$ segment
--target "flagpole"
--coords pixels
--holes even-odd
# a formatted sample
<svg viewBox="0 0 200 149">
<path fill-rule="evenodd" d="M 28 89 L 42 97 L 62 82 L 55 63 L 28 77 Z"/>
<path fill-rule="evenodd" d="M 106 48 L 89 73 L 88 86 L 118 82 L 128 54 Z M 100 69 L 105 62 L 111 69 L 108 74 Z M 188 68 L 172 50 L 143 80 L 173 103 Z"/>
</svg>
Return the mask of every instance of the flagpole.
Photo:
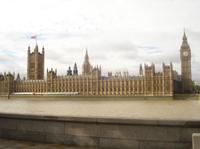
<svg viewBox="0 0 200 149">
<path fill-rule="evenodd" d="M 31 39 L 35 39 L 36 46 L 37 44 L 37 35 L 33 35 L 35 36 L 31 36 Z"/>
<path fill-rule="evenodd" d="M 36 46 L 37 44 L 37 37 L 36 35 L 35 42 L 36 40 Z"/>
</svg>

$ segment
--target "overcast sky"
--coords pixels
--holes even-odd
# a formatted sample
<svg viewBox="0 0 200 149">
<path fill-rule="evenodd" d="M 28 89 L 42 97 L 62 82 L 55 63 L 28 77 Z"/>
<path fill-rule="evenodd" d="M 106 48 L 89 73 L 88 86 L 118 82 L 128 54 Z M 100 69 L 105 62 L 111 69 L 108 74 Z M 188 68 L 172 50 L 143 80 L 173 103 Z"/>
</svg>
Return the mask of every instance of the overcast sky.
<svg viewBox="0 0 200 149">
<path fill-rule="evenodd" d="M 36 41 L 29 39 L 33 35 L 38 35 L 38 44 L 40 49 L 44 46 L 46 50 L 45 61 L 45 68 L 57 68 L 59 74 L 65 74 L 68 66 L 72 66 L 76 61 L 80 72 L 84 58 L 86 48 L 88 49 L 91 65 L 101 65 L 104 75 L 109 71 L 115 72 L 118 71 L 127 71 L 131 74 L 137 75 L 140 63 L 145 63 L 149 64 L 153 62 L 156 64 L 156 71 L 161 71 L 162 62 L 168 63 L 172 62 L 176 71 L 180 72 L 180 56 L 179 52 L 183 34 L 183 29 L 185 28 L 190 46 L 192 51 L 192 72 L 194 81 L 200 81 L 200 26 L 200 0 L 17 0 L 0 0 L 0 72 L 9 71 L 21 72 L 22 76 L 26 74 L 27 50 L 29 44 L 33 50 Z"/>
</svg>

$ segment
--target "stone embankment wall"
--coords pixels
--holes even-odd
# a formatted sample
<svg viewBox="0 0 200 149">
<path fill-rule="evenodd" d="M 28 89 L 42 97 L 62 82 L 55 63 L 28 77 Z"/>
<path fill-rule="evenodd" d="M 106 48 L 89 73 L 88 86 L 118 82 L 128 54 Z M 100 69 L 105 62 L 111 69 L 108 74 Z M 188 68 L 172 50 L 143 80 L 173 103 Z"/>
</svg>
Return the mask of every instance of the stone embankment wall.
<svg viewBox="0 0 200 149">
<path fill-rule="evenodd" d="M 200 94 L 176 94 L 173 96 L 90 96 L 72 95 L 39 95 L 14 95 L 10 94 L 12 95 L 0 95 L 0 100 L 3 99 L 36 99 L 37 97 L 38 101 L 40 99 L 59 99 L 71 100 L 72 99 L 81 99 L 83 100 L 88 99 L 92 99 L 113 100 L 122 100 L 122 98 L 128 100 L 126 99 L 133 100 L 135 99 L 147 100 L 145 99 L 152 100 L 158 99 L 165 100 L 173 99 L 178 100 L 186 100 L 184 99 L 196 100 L 200 99 Z"/>
<path fill-rule="evenodd" d="M 86 146 L 104 148 L 133 149 L 190 149 L 192 145 L 192 133 L 200 132 L 200 122 L 174 121 L 143 120 L 117 119 L 93 118 L 84 118 L 62 117 L 41 116 L 21 115 L 14 115 L 0 114 L 0 137 L 3 138 L 25 140 L 44 142 L 56 143 L 80 146 Z"/>
</svg>

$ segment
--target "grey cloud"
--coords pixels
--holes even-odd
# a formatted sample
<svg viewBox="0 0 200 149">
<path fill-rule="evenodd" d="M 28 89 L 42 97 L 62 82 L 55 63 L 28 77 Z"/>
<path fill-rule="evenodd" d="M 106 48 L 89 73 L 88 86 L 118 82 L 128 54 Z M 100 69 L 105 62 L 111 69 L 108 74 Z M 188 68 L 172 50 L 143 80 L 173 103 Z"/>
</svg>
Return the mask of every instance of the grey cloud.
<svg viewBox="0 0 200 149">
<path fill-rule="evenodd" d="M 113 54 L 124 53 L 128 53 L 126 52 L 132 53 L 130 52 L 135 52 L 137 51 L 137 47 L 133 44 L 131 42 L 125 41 L 105 41 L 107 42 L 101 41 L 103 42 L 100 42 L 96 44 L 91 44 L 93 45 L 89 48 L 92 48 L 92 50 L 95 49 L 95 51 L 99 52 L 98 51 L 102 52 L 101 51 L 105 53 L 103 54 L 106 54 L 110 52 L 113 52 Z"/>
<path fill-rule="evenodd" d="M 127 59 L 135 59 L 138 55 L 138 49 L 132 42 L 126 41 L 114 41 L 116 42 L 111 41 L 107 41 L 105 42 L 101 42 L 97 44 L 91 46 L 90 48 L 95 51 L 95 53 L 93 57 L 95 59 L 104 60 L 108 60 L 113 58 L 122 59 L 120 60 Z M 89 50 L 90 52 L 90 49 Z"/>
<path fill-rule="evenodd" d="M 11 31 L 13 32 L 9 31 L 11 32 L 0 32 L 1 37 L 5 40 L 10 40 L 12 42 L 17 42 L 27 40 L 25 39 L 30 38 L 29 34 L 28 34 L 24 32 L 17 32 Z"/>
<path fill-rule="evenodd" d="M 120 57 L 124 59 L 137 59 L 138 57 L 138 53 L 137 49 L 132 49 L 132 51 L 129 51 L 121 54 Z"/>
<path fill-rule="evenodd" d="M 7 56 L 5 56 L 1 55 L 0 58 L 0 63 L 10 63 L 12 59 L 11 57 Z"/>
<path fill-rule="evenodd" d="M 31 36 L 35 36 L 36 35 L 38 40 L 41 41 L 53 39 L 59 40 L 59 39 L 76 38 L 88 38 L 94 36 L 91 34 L 82 33 L 76 32 L 72 32 L 66 31 L 58 32 L 40 31 L 39 33 L 37 32 L 0 32 L 0 36 L 4 39 L 10 40 L 12 42 L 17 42 L 21 41 L 30 40 L 31 38 Z"/>
<path fill-rule="evenodd" d="M 110 45 L 111 49 L 116 51 L 129 52 L 127 51 L 132 52 L 137 50 L 137 49 L 135 45 L 128 41 L 124 41 L 124 43 L 122 40 L 121 42 L 111 43 Z"/>
<path fill-rule="evenodd" d="M 12 61 L 14 57 L 15 59 L 16 57 L 16 53 L 12 51 L 8 50 L 0 50 L 0 62 L 3 63 L 8 63 Z"/>
<path fill-rule="evenodd" d="M 94 54 L 96 55 L 91 55 L 93 59 L 98 60 L 106 60 L 107 58 L 107 56 L 105 55 Z"/>
<path fill-rule="evenodd" d="M 188 31 L 191 35 L 191 37 L 195 39 L 200 40 L 200 31 L 197 31 L 189 29 Z"/>
<path fill-rule="evenodd" d="M 168 62 L 176 63 L 180 63 L 180 60 L 179 55 L 177 55 L 173 53 L 154 53 L 150 54 L 146 53 L 145 55 L 141 55 L 137 58 L 144 61 L 145 62 L 152 62 L 156 64 L 162 64 L 160 63 L 165 62 L 170 63 Z"/>
<path fill-rule="evenodd" d="M 58 63 L 67 64 L 71 63 L 71 61 L 67 59 L 66 60 L 66 56 L 55 52 L 50 52 L 52 53 L 47 54 L 46 59 L 52 61 L 54 61 Z"/>
<path fill-rule="evenodd" d="M 159 54 L 157 53 L 162 53 L 162 52 L 159 47 L 155 46 L 139 46 L 137 47 L 144 50 L 148 53 L 154 53 Z"/>
<path fill-rule="evenodd" d="M 154 50 L 160 48 L 156 46 L 138 46 L 138 48 L 140 48 L 148 50 Z"/>
<path fill-rule="evenodd" d="M 72 38 L 77 37 L 88 37 L 91 35 L 87 34 L 81 33 L 83 34 L 79 33 L 75 33 L 65 32 L 63 33 L 44 33 L 38 34 L 38 38 L 41 40 L 52 39 L 58 39 L 56 40 L 61 39 L 70 38 L 74 37 Z"/>
<path fill-rule="evenodd" d="M 192 74 L 193 80 L 195 80 L 199 82 L 200 85 L 200 77 L 199 79 L 200 73 L 200 68 L 198 63 L 192 63 Z"/>
</svg>

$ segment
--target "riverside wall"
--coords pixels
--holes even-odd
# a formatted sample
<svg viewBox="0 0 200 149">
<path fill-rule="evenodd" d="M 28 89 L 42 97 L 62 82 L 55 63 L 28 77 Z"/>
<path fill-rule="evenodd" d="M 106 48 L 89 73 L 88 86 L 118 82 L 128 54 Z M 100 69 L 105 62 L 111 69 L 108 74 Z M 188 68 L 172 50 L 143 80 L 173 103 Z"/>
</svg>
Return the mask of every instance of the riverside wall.
<svg viewBox="0 0 200 149">
<path fill-rule="evenodd" d="M 43 142 L 63 144 L 79 146 L 87 146 L 97 148 L 105 148 L 128 149 L 191 149 L 192 143 L 192 133 L 196 133 L 200 132 L 200 121 L 170 121 L 152 120 L 120 119 L 98 118 L 66 117 L 26 115 L 4 114 L 0 114 L 0 137 L 2 138 L 22 140 L 34 141 Z"/>
<path fill-rule="evenodd" d="M 170 100 L 168 99 L 181 100 L 191 99 L 194 100 L 199 100 L 200 98 L 200 94 L 175 94 L 172 96 L 137 96 L 91 96 L 73 95 L 50 95 L 46 94 L 46 95 L 41 94 L 33 95 L 26 95 L 20 94 L 22 95 L 16 95 L 13 94 L 9 95 L 0 95 L 0 99 L 39 99 L 48 99 L 46 100 L 53 99 L 67 99 L 65 100 L 71 99 L 69 100 L 75 99 L 79 99 L 77 100 L 83 99 L 81 100 L 89 99 L 106 100 L 122 100 L 122 98 L 126 100 L 135 100 L 133 99 L 140 100 L 150 100 L 161 99 L 166 100 L 164 99 Z"/>
</svg>

